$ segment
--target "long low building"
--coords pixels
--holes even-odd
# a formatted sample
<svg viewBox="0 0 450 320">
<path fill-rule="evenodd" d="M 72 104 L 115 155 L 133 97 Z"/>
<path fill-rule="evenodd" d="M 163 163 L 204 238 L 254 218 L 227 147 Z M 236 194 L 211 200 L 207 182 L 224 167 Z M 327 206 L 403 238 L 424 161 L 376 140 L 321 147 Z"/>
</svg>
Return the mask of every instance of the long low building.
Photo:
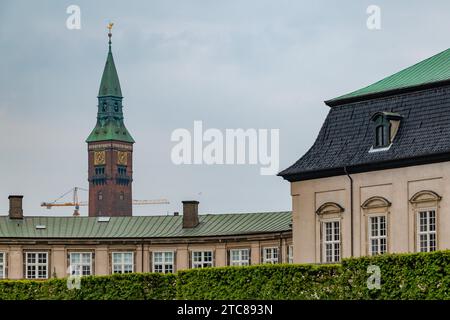
<svg viewBox="0 0 450 320">
<path fill-rule="evenodd" d="M 23 216 L 22 196 L 9 196 L 10 208 L 8 216 L 0 216 L 0 278 L 15 279 L 45 279 L 53 277 L 65 277 L 71 274 L 92 275 L 105 275 L 115 273 L 146 272 L 175 272 L 183 269 L 233 265 L 238 266 L 265 263 L 289 263 L 293 261 L 291 212 L 275 212 L 224 214 L 198 214 L 198 201 L 183 201 L 183 215 L 114 217 L 65 217 Z"/>
</svg>

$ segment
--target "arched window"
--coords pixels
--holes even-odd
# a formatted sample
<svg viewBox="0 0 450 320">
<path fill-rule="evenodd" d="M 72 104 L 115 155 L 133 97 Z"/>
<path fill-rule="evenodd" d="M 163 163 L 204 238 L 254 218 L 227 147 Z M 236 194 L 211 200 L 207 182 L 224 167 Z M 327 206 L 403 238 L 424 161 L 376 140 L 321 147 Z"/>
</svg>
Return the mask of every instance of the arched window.
<svg viewBox="0 0 450 320">
<path fill-rule="evenodd" d="M 319 218 L 321 239 L 320 238 L 321 248 L 321 260 L 325 263 L 333 263 L 341 261 L 342 253 L 341 227 L 342 213 L 344 212 L 344 208 L 338 204 L 333 202 L 326 202 L 319 207 L 316 211 L 316 213 Z"/>
<path fill-rule="evenodd" d="M 412 205 L 413 209 L 416 233 L 415 235 L 416 241 L 416 251 L 421 252 L 427 252 L 436 251 L 438 248 L 438 235 L 437 231 L 438 221 L 438 215 L 439 203 L 442 198 L 436 192 L 428 190 L 424 190 L 416 193 L 411 197 L 410 202 Z"/>
<path fill-rule="evenodd" d="M 120 200 L 124 200 L 125 197 L 124 192 L 120 192 L 120 197 L 119 195 Z"/>
<path fill-rule="evenodd" d="M 98 194 L 98 200 L 101 200 L 99 201 L 103 200 L 103 195 L 102 191 L 99 191 Z"/>
<path fill-rule="evenodd" d="M 363 210 L 364 214 L 367 218 L 367 228 L 363 229 L 366 232 L 367 250 L 368 255 L 374 255 L 383 254 L 388 252 L 388 247 L 389 233 L 388 235 L 389 208 L 392 204 L 387 199 L 378 196 L 374 196 L 367 199 L 361 206 Z"/>
<path fill-rule="evenodd" d="M 372 115 L 371 119 L 374 123 L 374 129 L 375 127 L 374 136 L 375 137 L 374 142 L 373 149 L 382 148 L 386 148 L 390 146 L 394 139 L 396 135 L 399 128 L 400 122 L 402 116 L 396 113 L 390 112 L 377 112 Z"/>
</svg>

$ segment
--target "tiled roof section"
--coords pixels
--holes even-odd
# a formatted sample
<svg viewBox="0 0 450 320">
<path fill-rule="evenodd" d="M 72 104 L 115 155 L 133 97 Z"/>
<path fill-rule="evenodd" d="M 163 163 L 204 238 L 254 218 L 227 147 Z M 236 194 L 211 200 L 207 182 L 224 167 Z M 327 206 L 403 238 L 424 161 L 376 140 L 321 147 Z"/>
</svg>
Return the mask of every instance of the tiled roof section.
<svg viewBox="0 0 450 320">
<path fill-rule="evenodd" d="M 26 217 L 22 220 L 13 220 L 6 216 L 0 216 L 0 238 L 93 238 L 97 239 L 108 238 L 168 238 L 222 236 L 280 232 L 291 230 L 291 212 L 267 212 L 265 213 L 223 214 L 208 214 L 199 216 L 200 223 L 197 227 L 190 229 L 182 229 L 182 216 L 146 216 L 124 217 L 111 217 L 109 222 L 100 222 L 94 217 Z M 45 225 L 46 229 L 37 229 L 36 225 Z"/>
<path fill-rule="evenodd" d="M 383 79 L 375 83 L 361 89 L 327 101 L 325 103 L 332 105 L 337 104 L 341 101 L 347 100 L 353 98 L 366 96 L 390 91 L 397 90 L 445 81 L 450 80 L 450 49 L 446 50 L 420 62 Z"/>
<path fill-rule="evenodd" d="M 423 159 L 424 163 L 450 153 L 450 86 L 446 86 L 365 101 L 352 103 L 331 108 L 314 144 L 307 153 L 294 164 L 279 174 L 288 180 L 293 181 L 343 174 L 344 167 L 353 168 L 353 173 L 358 168 L 379 166 L 378 169 L 393 163 L 400 166 Z M 399 129 L 391 147 L 387 151 L 369 152 L 374 142 L 374 125 L 370 119 L 373 114 L 382 111 L 395 112 L 402 116 Z"/>
</svg>

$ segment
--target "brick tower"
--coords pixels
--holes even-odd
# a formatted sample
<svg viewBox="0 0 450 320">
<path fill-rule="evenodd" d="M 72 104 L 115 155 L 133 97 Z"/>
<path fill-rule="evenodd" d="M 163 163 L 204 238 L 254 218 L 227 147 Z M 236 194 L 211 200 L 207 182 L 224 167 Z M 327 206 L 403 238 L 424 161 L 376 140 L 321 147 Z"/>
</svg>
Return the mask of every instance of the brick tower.
<svg viewBox="0 0 450 320">
<path fill-rule="evenodd" d="M 98 108 L 96 125 L 86 141 L 88 145 L 88 170 L 89 192 L 89 216 L 132 216 L 132 160 L 134 140 L 124 125 L 122 99 L 123 99 L 119 81 L 111 49 L 111 32 L 112 24 L 108 25 L 109 49 L 98 95 Z"/>
</svg>

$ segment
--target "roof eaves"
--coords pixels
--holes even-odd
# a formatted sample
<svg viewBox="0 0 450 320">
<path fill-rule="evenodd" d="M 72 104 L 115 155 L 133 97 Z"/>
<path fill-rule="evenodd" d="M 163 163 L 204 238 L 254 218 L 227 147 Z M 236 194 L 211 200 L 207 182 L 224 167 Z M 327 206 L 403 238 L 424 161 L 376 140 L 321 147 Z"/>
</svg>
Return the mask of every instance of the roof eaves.
<svg viewBox="0 0 450 320">
<path fill-rule="evenodd" d="M 391 160 L 381 161 L 377 161 L 345 167 L 343 166 L 334 168 L 294 172 L 290 173 L 288 172 L 282 175 L 283 171 L 279 174 L 284 179 L 290 182 L 302 181 L 335 176 L 345 175 L 347 170 L 347 174 L 354 174 L 373 171 L 397 168 L 419 165 L 450 161 L 450 151 L 446 152 L 431 154 L 427 154 L 410 158 L 402 158 Z"/>
<path fill-rule="evenodd" d="M 432 88 L 450 85 L 450 79 L 444 80 L 427 83 L 399 88 L 383 91 L 360 95 L 347 97 L 346 95 L 336 98 L 324 101 L 327 106 L 331 107 L 358 102 L 374 99 L 382 98 L 405 93 L 416 91 L 426 90 Z"/>
</svg>

